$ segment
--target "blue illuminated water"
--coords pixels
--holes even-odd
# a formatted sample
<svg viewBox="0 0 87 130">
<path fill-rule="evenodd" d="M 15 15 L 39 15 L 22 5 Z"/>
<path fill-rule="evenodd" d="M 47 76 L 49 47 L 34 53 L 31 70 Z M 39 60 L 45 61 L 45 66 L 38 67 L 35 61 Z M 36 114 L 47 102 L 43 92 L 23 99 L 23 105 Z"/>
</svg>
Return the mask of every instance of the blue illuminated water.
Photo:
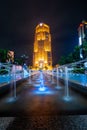
<svg viewBox="0 0 87 130">
<path fill-rule="evenodd" d="M 44 72 L 40 71 L 40 84 L 39 91 L 45 91 L 46 88 L 44 86 L 44 82 L 43 73 Z"/>
<path fill-rule="evenodd" d="M 14 78 L 13 79 L 13 74 L 3 74 L 5 75 L 0 75 L 0 84 L 6 83 L 10 83 Z M 17 81 L 23 78 L 26 78 L 30 75 L 24 71 L 24 75 L 23 73 L 16 73 L 16 81 Z"/>
<path fill-rule="evenodd" d="M 0 83 L 6 83 L 10 82 L 11 78 L 11 76 L 7 75 L 0 75 Z"/>
<path fill-rule="evenodd" d="M 46 88 L 44 87 L 39 87 L 39 91 L 45 91 Z"/>
<path fill-rule="evenodd" d="M 68 80 L 69 80 L 78 84 L 80 84 L 84 86 L 87 86 L 87 75 L 86 74 L 82 74 L 72 73 L 68 73 Z M 61 78 L 65 78 L 65 74 L 63 73 L 61 76 Z"/>
</svg>

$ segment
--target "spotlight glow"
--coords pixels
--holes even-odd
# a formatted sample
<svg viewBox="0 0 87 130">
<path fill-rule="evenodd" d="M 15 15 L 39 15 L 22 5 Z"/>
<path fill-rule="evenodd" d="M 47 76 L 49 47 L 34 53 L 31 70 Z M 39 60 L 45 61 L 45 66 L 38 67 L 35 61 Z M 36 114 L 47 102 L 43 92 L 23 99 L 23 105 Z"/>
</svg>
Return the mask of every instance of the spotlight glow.
<svg viewBox="0 0 87 130">
<path fill-rule="evenodd" d="M 56 86 L 55 88 L 60 90 L 61 89 L 63 88 L 59 86 Z"/>
<path fill-rule="evenodd" d="M 44 23 L 40 23 L 40 26 L 44 25 L 42 24 Z"/>
<path fill-rule="evenodd" d="M 41 87 L 40 86 L 39 91 L 45 91 L 47 89 L 45 87 Z"/>
<path fill-rule="evenodd" d="M 40 87 L 32 92 L 33 94 L 42 95 L 53 95 L 55 92 L 51 90 L 47 87 L 41 87 L 40 85 Z"/>
<path fill-rule="evenodd" d="M 66 102 L 71 101 L 72 101 L 72 98 L 69 96 L 65 96 L 64 99 Z"/>
<path fill-rule="evenodd" d="M 14 97 L 12 97 L 7 99 L 6 100 L 7 103 L 12 103 L 16 101 L 18 99 Z"/>
</svg>

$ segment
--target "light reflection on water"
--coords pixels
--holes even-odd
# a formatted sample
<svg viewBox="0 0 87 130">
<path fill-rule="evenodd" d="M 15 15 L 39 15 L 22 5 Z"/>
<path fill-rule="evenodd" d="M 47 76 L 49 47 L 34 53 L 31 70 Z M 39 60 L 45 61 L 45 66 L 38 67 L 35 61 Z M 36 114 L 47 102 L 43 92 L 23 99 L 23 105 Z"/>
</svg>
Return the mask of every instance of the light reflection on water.
<svg viewBox="0 0 87 130">
<path fill-rule="evenodd" d="M 39 91 L 45 91 L 47 89 L 45 87 L 41 87 L 40 86 Z"/>
<path fill-rule="evenodd" d="M 31 92 L 34 94 L 41 95 L 50 95 L 56 93 L 48 88 L 49 87 L 44 87 L 43 91 L 42 92 L 42 88 L 39 87 L 39 88 Z"/>
<path fill-rule="evenodd" d="M 73 97 L 69 96 L 65 96 L 64 95 L 63 100 L 67 102 L 72 101 L 73 101 Z"/>
<path fill-rule="evenodd" d="M 87 74 L 80 74 L 72 73 L 68 73 L 68 79 L 73 82 L 80 84 L 84 86 L 87 86 Z M 60 76 L 61 78 L 65 78 L 65 74 L 63 72 Z"/>
<path fill-rule="evenodd" d="M 17 96 L 16 98 L 14 97 L 10 97 L 6 99 L 6 102 L 9 103 L 15 103 L 13 102 L 17 101 Z"/>
</svg>

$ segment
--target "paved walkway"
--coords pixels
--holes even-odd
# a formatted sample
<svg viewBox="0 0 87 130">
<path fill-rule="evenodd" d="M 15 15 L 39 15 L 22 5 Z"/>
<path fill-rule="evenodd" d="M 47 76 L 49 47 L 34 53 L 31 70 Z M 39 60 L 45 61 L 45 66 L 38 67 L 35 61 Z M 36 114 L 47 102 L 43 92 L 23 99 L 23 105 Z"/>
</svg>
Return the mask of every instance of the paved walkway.
<svg viewBox="0 0 87 130">
<path fill-rule="evenodd" d="M 39 88 L 41 85 L 40 75 L 41 76 L 39 73 L 36 75 L 32 76 L 32 78 L 28 80 L 29 81 L 23 83 L 19 86 L 17 88 L 17 95 L 15 99 L 12 95 L 13 91 L 0 100 L 0 115 L 3 116 L 30 116 L 35 115 L 33 116 L 51 115 L 64 114 L 62 115 L 71 114 L 87 114 L 87 101 L 86 97 L 82 96 L 82 95 L 71 90 L 69 90 L 69 97 L 70 98 L 66 99 L 65 88 L 66 87 L 61 84 L 58 85 L 61 87 L 57 88 L 56 85 L 56 79 L 53 81 L 52 77 L 46 74 L 44 74 L 44 85 L 46 90 L 44 91 L 39 91 Z"/>
<path fill-rule="evenodd" d="M 16 98 L 14 98 L 13 93 L 13 91 L 12 91 L 7 95 L 0 99 L 0 116 L 4 116 L 7 118 L 0 118 L 0 130 L 6 130 L 4 129 L 11 130 L 34 130 L 38 129 L 45 130 L 87 130 L 87 116 L 85 115 L 78 115 L 81 114 L 87 114 L 87 102 L 86 97 L 85 97 L 78 93 L 71 90 L 69 90 L 69 97 L 67 101 L 66 99 L 65 88 L 66 87 L 61 84 L 58 85 L 61 87 L 55 87 L 57 86 L 56 81 L 56 79 L 54 79 L 50 76 L 45 73 L 44 72 L 43 82 L 45 87 L 45 91 L 39 91 L 40 86 L 42 85 L 41 82 L 41 74 L 39 73 L 35 74 L 37 75 L 32 76 L 32 78 L 16 87 L 18 88 L 17 89 Z M 7 115 L 8 117 L 8 118 L 6 117 Z"/>
<path fill-rule="evenodd" d="M 0 118 L 0 130 L 87 130 L 87 115 L 81 115 L 75 116 L 77 115 L 71 116 L 60 116 L 56 115 L 58 116 L 39 116 L 23 117 L 8 117 Z"/>
</svg>

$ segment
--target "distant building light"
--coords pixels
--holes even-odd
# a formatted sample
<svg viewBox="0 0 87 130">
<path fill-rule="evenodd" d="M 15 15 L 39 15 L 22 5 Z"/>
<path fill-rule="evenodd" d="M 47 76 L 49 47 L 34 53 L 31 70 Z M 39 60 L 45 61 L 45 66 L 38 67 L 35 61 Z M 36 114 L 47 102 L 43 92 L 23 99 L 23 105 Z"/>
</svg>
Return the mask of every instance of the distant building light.
<svg viewBox="0 0 87 130">
<path fill-rule="evenodd" d="M 80 24 L 80 27 L 84 26 L 82 25 L 84 24 Z"/>
<path fill-rule="evenodd" d="M 47 61 L 44 62 L 47 63 Z"/>
<path fill-rule="evenodd" d="M 84 65 L 87 69 L 87 62 L 85 62 Z"/>
<path fill-rule="evenodd" d="M 38 61 L 34 62 L 37 64 L 38 64 Z"/>
<path fill-rule="evenodd" d="M 79 45 L 82 45 L 81 37 L 79 37 Z"/>
<path fill-rule="evenodd" d="M 40 26 L 42 26 L 42 23 L 40 23 Z"/>
<path fill-rule="evenodd" d="M 81 52 L 80 53 L 80 58 L 83 59 L 83 56 Z"/>
</svg>

